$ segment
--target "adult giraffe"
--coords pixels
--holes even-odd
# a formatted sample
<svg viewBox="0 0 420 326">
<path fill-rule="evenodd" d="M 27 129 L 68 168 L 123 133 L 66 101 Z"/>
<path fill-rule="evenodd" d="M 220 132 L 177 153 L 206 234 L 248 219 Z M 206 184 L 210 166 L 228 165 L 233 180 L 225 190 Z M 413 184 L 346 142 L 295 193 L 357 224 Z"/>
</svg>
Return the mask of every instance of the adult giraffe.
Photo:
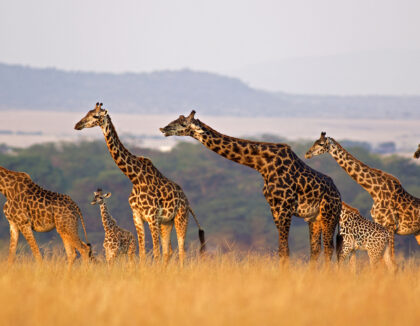
<svg viewBox="0 0 420 326">
<path fill-rule="evenodd" d="M 419 245 L 420 245 L 420 199 L 413 196 L 404 189 L 398 179 L 392 175 L 378 169 L 372 168 L 357 159 L 342 147 L 337 141 L 330 137 L 326 137 L 326 133 L 322 132 L 320 137 L 307 152 L 305 157 L 308 158 L 325 153 L 329 153 L 348 174 L 354 180 L 366 190 L 371 196 L 374 202 L 371 211 L 371 215 L 374 221 L 389 229 L 393 234 L 406 235 L 414 234 Z M 394 235 L 391 240 L 391 253 L 394 260 Z"/>
<path fill-rule="evenodd" d="M 148 223 L 152 235 L 154 259 L 158 259 L 160 255 L 159 241 L 161 236 L 164 259 L 166 263 L 172 252 L 170 241 L 170 234 L 174 224 L 177 235 L 180 262 L 182 266 L 185 255 L 184 244 L 187 228 L 189 211 L 198 225 L 201 245 L 200 251 L 203 252 L 205 244 L 204 233 L 197 220 L 181 187 L 164 176 L 153 164 L 150 159 L 143 157 L 138 157 L 129 152 L 121 142 L 118 136 L 107 110 L 102 108 L 102 103 L 97 103 L 94 109 L 90 110 L 75 126 L 76 130 L 98 126 L 102 129 L 109 152 L 120 170 L 129 178 L 133 185 L 132 191 L 129 197 L 129 203 L 133 213 L 133 217 L 138 237 L 140 259 L 144 260 L 146 255 L 144 226 L 143 221 Z"/>
<path fill-rule="evenodd" d="M 341 211 L 341 196 L 331 178 L 309 167 L 286 144 L 259 142 L 235 138 L 221 134 L 194 117 L 196 111 L 192 111 L 188 117 L 181 116 L 160 130 L 166 136 L 189 136 L 195 138 L 211 150 L 228 159 L 256 170 L 261 174 L 264 180 L 263 193 L 271 208 L 273 218 L 279 233 L 279 255 L 282 260 L 289 255 L 288 238 L 292 215 L 304 218 L 309 224 L 310 231 L 311 259 L 314 260 L 318 258 L 321 248 L 321 233 L 323 238 L 325 258 L 329 262 L 334 248 L 333 241 L 333 236 Z"/>
<path fill-rule="evenodd" d="M 7 199 L 3 209 L 5 216 L 9 223 L 10 227 L 10 240 L 8 261 L 10 265 L 15 258 L 18 241 L 20 232 L 22 233 L 29 245 L 37 262 L 42 262 L 42 257 L 33 232 L 48 232 L 55 228 L 61 237 L 67 254 L 68 266 L 70 268 L 76 258 L 76 248 L 86 263 L 89 259 L 94 260 L 92 254 L 91 245 L 89 244 L 82 214 L 76 203 L 67 195 L 54 192 L 44 189 L 34 182 L 27 173 L 12 171 L 0 166 L 0 191 Z M 80 219 L 84 232 L 86 243 L 80 240 L 78 233 L 78 219 Z"/>
</svg>

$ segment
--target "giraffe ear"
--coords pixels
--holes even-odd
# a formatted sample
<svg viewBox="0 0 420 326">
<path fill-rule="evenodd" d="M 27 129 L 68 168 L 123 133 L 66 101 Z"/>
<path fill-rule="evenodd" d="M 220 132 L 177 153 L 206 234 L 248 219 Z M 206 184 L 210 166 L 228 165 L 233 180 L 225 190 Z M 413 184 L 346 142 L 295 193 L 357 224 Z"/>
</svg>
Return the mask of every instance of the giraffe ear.
<svg viewBox="0 0 420 326">
<path fill-rule="evenodd" d="M 96 203 L 96 201 L 94 200 L 93 201 L 92 200 L 90 204 L 92 205 L 95 205 Z"/>
<path fill-rule="evenodd" d="M 111 193 L 107 193 L 103 195 L 104 198 L 108 198 L 111 197 Z"/>
<path fill-rule="evenodd" d="M 192 110 L 190 114 L 187 118 L 187 120 L 190 122 L 193 118 L 194 120 L 194 116 L 196 112 L 194 111 L 196 110 Z"/>
</svg>

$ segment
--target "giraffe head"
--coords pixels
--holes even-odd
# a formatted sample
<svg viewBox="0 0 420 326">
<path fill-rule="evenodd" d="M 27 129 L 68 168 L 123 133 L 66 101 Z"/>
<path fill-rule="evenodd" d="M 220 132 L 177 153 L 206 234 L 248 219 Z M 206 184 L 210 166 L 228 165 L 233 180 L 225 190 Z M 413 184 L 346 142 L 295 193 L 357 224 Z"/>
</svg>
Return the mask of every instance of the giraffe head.
<svg viewBox="0 0 420 326">
<path fill-rule="evenodd" d="M 419 143 L 417 151 L 414 153 L 414 158 L 418 158 L 416 159 L 420 158 L 420 145 Z"/>
<path fill-rule="evenodd" d="M 165 127 L 159 129 L 166 137 L 171 136 L 188 136 L 193 134 L 200 129 L 199 121 L 194 118 L 196 112 L 193 110 L 188 117 L 181 115 L 180 114 L 179 118 L 171 122 Z"/>
<path fill-rule="evenodd" d="M 91 128 L 97 126 L 102 126 L 103 123 L 105 119 L 104 118 L 108 115 L 107 110 L 103 109 L 102 108 L 103 103 L 96 103 L 95 108 L 89 111 L 84 118 L 83 118 L 76 124 L 74 128 L 77 130 L 81 130 L 85 128 Z"/>
<path fill-rule="evenodd" d="M 94 191 L 94 198 L 91 202 L 92 205 L 98 204 L 102 204 L 103 203 L 105 198 L 109 198 L 111 195 L 111 193 L 107 193 L 103 194 L 102 191 L 102 189 L 97 189 L 97 191 Z"/>
<path fill-rule="evenodd" d="M 305 155 L 305 158 L 309 159 L 313 157 L 314 156 L 320 155 L 324 153 L 329 152 L 330 149 L 331 141 L 329 137 L 326 137 L 326 132 L 322 132 L 320 138 L 314 142 L 314 143 L 310 149 L 309 149 Z"/>
</svg>

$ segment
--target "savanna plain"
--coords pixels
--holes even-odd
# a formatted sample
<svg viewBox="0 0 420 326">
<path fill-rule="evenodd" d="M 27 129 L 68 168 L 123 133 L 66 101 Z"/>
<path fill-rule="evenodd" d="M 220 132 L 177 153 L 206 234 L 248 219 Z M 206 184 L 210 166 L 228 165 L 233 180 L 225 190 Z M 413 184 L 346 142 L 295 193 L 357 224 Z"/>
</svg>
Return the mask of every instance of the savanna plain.
<svg viewBox="0 0 420 326">
<path fill-rule="evenodd" d="M 320 262 L 313 265 L 294 257 L 288 264 L 280 264 L 276 254 L 241 253 L 232 251 L 225 253 L 213 253 L 203 257 L 190 252 L 186 265 L 182 269 L 174 258 L 166 267 L 151 260 L 143 263 L 120 261 L 109 267 L 103 262 L 87 264 L 77 263 L 69 271 L 63 254 L 48 254 L 42 264 L 36 264 L 29 254 L 20 255 L 16 263 L 9 267 L 3 254 L 0 265 L 0 319 L 2 325 L 338 325 L 418 325 L 420 321 L 418 302 L 420 296 L 419 269 L 418 260 L 398 258 L 399 270 L 395 275 L 384 268 L 373 270 L 364 262 L 359 263 L 356 272 L 345 266 L 338 269 L 334 262 L 329 267 Z"/>
</svg>

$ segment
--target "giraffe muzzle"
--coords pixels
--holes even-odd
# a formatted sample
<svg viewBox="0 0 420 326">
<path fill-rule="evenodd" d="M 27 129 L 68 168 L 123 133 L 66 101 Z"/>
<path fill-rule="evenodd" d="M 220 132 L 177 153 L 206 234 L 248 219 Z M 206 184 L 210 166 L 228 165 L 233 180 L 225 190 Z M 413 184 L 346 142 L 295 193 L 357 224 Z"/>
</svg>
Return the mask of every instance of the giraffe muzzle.
<svg viewBox="0 0 420 326">
<path fill-rule="evenodd" d="M 163 133 L 165 137 L 167 137 L 171 135 L 170 130 L 171 132 L 171 128 L 166 127 L 164 128 L 159 128 L 159 130 Z"/>
<path fill-rule="evenodd" d="M 75 130 L 81 130 L 85 127 L 84 126 L 83 122 L 78 122 L 74 127 Z"/>
</svg>

